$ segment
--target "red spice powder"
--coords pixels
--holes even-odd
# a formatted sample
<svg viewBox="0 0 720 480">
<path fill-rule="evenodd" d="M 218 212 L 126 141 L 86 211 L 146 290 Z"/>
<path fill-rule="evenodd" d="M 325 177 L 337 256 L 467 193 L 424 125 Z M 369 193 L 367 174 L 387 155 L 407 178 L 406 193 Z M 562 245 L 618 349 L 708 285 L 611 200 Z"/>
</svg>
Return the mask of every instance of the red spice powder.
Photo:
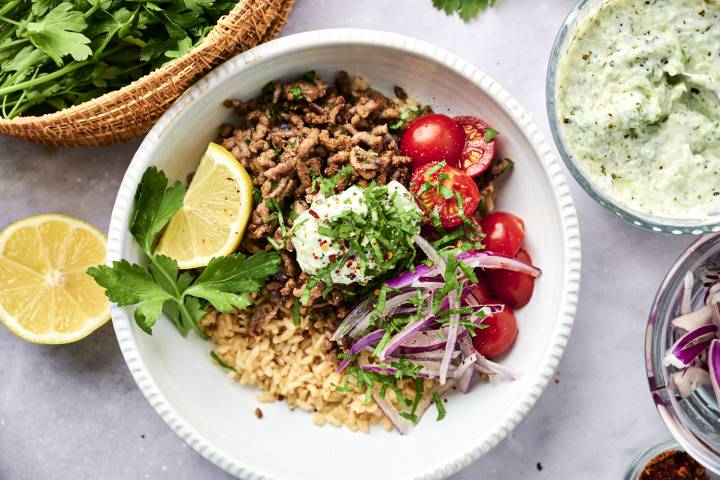
<svg viewBox="0 0 720 480">
<path fill-rule="evenodd" d="M 704 468 L 688 454 L 683 451 L 676 450 L 664 452 L 658 455 L 648 462 L 640 475 L 639 480 L 709 480 L 709 477 Z"/>
</svg>

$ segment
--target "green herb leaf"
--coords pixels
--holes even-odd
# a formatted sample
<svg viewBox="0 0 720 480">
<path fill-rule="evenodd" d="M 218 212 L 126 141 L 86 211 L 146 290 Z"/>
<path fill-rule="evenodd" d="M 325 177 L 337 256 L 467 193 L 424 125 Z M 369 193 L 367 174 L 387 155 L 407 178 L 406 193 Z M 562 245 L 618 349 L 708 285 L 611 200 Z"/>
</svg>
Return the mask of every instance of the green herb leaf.
<svg viewBox="0 0 720 480">
<path fill-rule="evenodd" d="M 94 278 L 99 285 L 106 289 L 106 295 L 111 301 L 123 306 L 138 304 L 135 313 L 135 319 L 137 323 L 145 332 L 150 333 L 152 327 L 160 316 L 165 302 L 174 298 L 154 281 L 152 277 L 139 265 L 131 264 L 125 260 L 113 262 L 112 267 L 104 265 L 89 268 L 87 273 Z"/>
<path fill-rule="evenodd" d="M 73 3 L 63 2 L 47 13 L 43 18 L 36 22 L 28 22 L 27 27 L 27 36 L 34 45 L 54 60 L 58 66 L 62 65 L 64 55 L 71 55 L 74 60 L 79 61 L 85 60 L 92 55 L 92 49 L 88 46 L 90 39 L 81 33 L 87 26 L 83 14 L 73 9 Z"/>
<path fill-rule="evenodd" d="M 298 86 L 296 85 L 289 88 L 289 91 L 297 101 L 303 98 L 302 89 Z"/>
<path fill-rule="evenodd" d="M 463 21 L 468 22 L 478 15 L 480 11 L 495 5 L 495 0 L 432 0 L 433 6 L 438 9 L 443 11 L 448 15 L 452 15 L 456 13 Z"/>
<path fill-rule="evenodd" d="M 225 363 L 217 353 L 213 350 L 210 353 L 211 358 L 220 366 L 225 369 L 235 372 L 237 371 L 235 368 Z"/>
<path fill-rule="evenodd" d="M 486 127 L 484 141 L 487 143 L 491 142 L 495 137 L 499 135 L 499 132 L 493 129 L 488 127 L 487 129 Z"/>
<path fill-rule="evenodd" d="M 437 421 L 440 421 L 445 418 L 446 414 L 446 410 L 441 398 L 438 394 L 437 392 L 433 392 L 432 399 L 436 407 L 438 412 Z"/>
<path fill-rule="evenodd" d="M 135 196 L 135 213 L 131 222 L 130 230 L 138 243 L 147 255 L 152 255 L 155 240 L 160 231 L 164 228 L 174 214 L 182 205 L 186 187 L 178 181 L 166 190 L 168 180 L 164 173 L 153 166 L 147 169 L 143 175 Z"/>
</svg>

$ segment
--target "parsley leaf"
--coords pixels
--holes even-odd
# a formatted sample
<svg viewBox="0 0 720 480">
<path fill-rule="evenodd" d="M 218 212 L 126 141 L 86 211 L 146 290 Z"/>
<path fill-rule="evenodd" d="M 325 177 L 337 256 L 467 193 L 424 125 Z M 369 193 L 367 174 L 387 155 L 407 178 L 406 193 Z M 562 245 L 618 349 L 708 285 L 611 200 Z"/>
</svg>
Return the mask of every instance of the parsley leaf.
<svg viewBox="0 0 720 480">
<path fill-rule="evenodd" d="M 443 11 L 448 15 L 452 15 L 456 13 L 464 22 L 468 22 L 478 15 L 480 11 L 495 5 L 496 0 L 432 0 L 433 6 L 438 9 Z"/>
<path fill-rule="evenodd" d="M 28 37 L 33 44 L 54 60 L 58 66 L 63 64 L 62 56 L 71 55 L 74 60 L 79 61 L 84 60 L 92 55 L 92 49 L 88 46 L 90 39 L 81 33 L 87 26 L 82 13 L 73 9 L 73 4 L 64 1 L 47 13 L 45 17 L 35 22 L 28 22 L 27 27 Z"/>
<path fill-rule="evenodd" d="M 436 407 L 438 412 L 437 421 L 440 421 L 444 419 L 446 415 L 446 410 L 441 398 L 437 392 L 433 392 L 432 399 Z"/>
<path fill-rule="evenodd" d="M 237 371 L 235 368 L 225 363 L 217 353 L 213 350 L 210 353 L 211 358 L 220 366 L 225 369 L 235 372 Z"/>
<path fill-rule="evenodd" d="M 103 265 L 89 268 L 88 272 L 105 291 L 108 298 L 119 305 L 137 305 L 134 315 L 136 322 L 142 330 L 149 334 L 163 311 L 170 318 L 184 337 L 191 328 L 204 338 L 204 334 L 197 324 L 211 305 L 221 312 L 229 312 L 236 308 L 246 308 L 251 302 L 249 294 L 258 291 L 270 277 L 279 271 L 281 259 L 276 253 L 260 252 L 248 258 L 240 252 L 226 257 L 214 257 L 196 279 L 188 272 L 181 273 L 175 260 L 166 256 L 153 254 L 154 246 L 158 235 L 182 204 L 185 188 L 179 181 L 167 188 L 167 176 L 153 166 L 144 173 L 135 196 L 135 209 L 130 226 L 131 232 L 149 259 L 148 269 L 124 260 L 114 262 L 112 266 Z"/>
<path fill-rule="evenodd" d="M 302 89 L 298 86 L 296 85 L 289 88 L 289 91 L 297 101 L 303 98 Z"/>
<path fill-rule="evenodd" d="M 487 144 L 488 143 L 494 139 L 495 137 L 499 135 L 499 132 L 493 129 L 488 127 L 485 131 L 485 135 L 484 140 Z"/>
</svg>

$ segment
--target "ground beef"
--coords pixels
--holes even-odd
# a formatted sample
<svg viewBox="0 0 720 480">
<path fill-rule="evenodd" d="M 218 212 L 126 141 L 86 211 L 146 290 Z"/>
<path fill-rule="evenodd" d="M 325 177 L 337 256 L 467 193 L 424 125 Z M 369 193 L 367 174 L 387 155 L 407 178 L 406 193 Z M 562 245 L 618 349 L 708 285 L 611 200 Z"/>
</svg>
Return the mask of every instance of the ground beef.
<svg viewBox="0 0 720 480">
<path fill-rule="evenodd" d="M 331 178 L 349 165 L 353 172 L 337 183 L 336 193 L 352 185 L 366 186 L 373 181 L 381 185 L 395 179 L 407 187 L 410 173 L 410 158 L 399 154 L 399 140 L 406 127 L 419 115 L 431 111 L 428 107 L 412 108 L 409 118 L 400 120 L 408 96 L 400 86 L 395 88 L 396 99 L 392 99 L 369 87 L 362 78 L 351 79 L 346 72 L 340 71 L 332 85 L 311 72 L 301 79 L 283 83 L 277 80 L 266 85 L 260 96 L 247 101 L 232 99 L 225 102 L 226 107 L 233 108 L 241 120 L 235 125 L 220 126 L 218 142 L 231 152 L 251 174 L 256 192 L 255 206 L 241 247 L 250 253 L 275 249 L 268 237 L 279 247 L 283 262 L 282 270 L 265 289 L 284 298 L 301 297 L 309 277 L 301 271 L 295 260 L 291 242 L 286 234 L 292 226 L 295 216 L 308 208 L 316 193 L 318 177 Z M 308 306 L 315 309 L 344 304 L 346 297 L 340 289 L 322 296 L 323 285 L 313 288 Z M 281 226 L 275 204 L 281 209 L 283 222 Z M 272 312 L 258 312 L 257 321 Z"/>
</svg>

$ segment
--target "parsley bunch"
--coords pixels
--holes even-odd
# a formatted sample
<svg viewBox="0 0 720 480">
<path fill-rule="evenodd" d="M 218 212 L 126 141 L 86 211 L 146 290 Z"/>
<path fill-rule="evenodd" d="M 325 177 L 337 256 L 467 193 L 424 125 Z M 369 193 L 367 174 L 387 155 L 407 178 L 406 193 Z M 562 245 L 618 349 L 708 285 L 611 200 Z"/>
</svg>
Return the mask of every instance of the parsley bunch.
<svg viewBox="0 0 720 480">
<path fill-rule="evenodd" d="M 124 86 L 188 51 L 202 40 L 221 16 L 229 11 L 236 2 L 228 0 L 166 0 L 144 1 L 121 0 L 9 0 L 0 4 L 0 105 L 3 118 L 12 118 L 25 113 L 41 114 L 66 108 Z"/>
<path fill-rule="evenodd" d="M 491 6 L 495 6 L 496 0 L 432 0 L 433 6 L 438 9 L 443 11 L 448 15 L 452 15 L 456 13 L 463 21 L 468 22 L 477 16 L 479 12 Z"/>
<path fill-rule="evenodd" d="M 139 327 L 148 334 L 152 334 L 152 328 L 162 313 L 167 315 L 184 337 L 193 328 L 203 339 L 205 335 L 197 324 L 211 306 L 222 312 L 230 312 L 237 308 L 245 308 L 251 304 L 249 294 L 258 291 L 265 283 L 268 277 L 278 272 L 281 260 L 277 253 L 261 252 L 247 258 L 241 252 L 230 256 L 213 258 L 196 279 L 190 272 L 180 272 L 175 259 L 153 253 L 157 238 L 172 216 L 182 205 L 186 188 L 180 181 L 167 188 L 168 180 L 164 173 L 151 166 L 145 171 L 135 196 L 135 207 L 130 226 L 131 233 L 149 260 L 148 268 L 122 260 L 113 262 L 112 267 L 104 265 L 89 268 L 88 272 L 106 291 L 108 298 L 119 305 L 137 305 L 134 316 Z"/>
</svg>

